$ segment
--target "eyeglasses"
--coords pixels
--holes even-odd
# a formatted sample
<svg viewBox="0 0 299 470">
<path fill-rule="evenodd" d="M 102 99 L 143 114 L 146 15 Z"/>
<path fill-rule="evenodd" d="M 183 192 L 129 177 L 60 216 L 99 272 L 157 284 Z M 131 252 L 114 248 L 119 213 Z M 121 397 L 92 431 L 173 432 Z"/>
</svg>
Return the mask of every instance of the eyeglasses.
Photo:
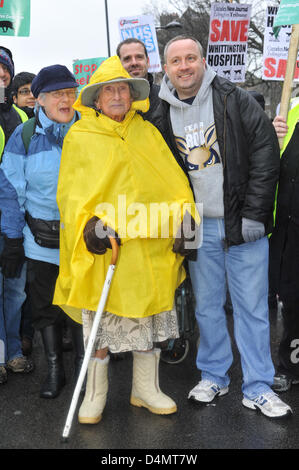
<svg viewBox="0 0 299 470">
<path fill-rule="evenodd" d="M 31 94 L 31 92 L 30 88 L 26 88 L 24 89 L 18 90 L 18 94 L 25 95 L 25 96 Z"/>
<path fill-rule="evenodd" d="M 52 97 L 56 99 L 60 99 L 65 95 L 69 98 L 76 98 L 77 96 L 77 90 L 73 89 L 69 90 L 58 90 L 49 92 L 49 93 Z"/>
</svg>

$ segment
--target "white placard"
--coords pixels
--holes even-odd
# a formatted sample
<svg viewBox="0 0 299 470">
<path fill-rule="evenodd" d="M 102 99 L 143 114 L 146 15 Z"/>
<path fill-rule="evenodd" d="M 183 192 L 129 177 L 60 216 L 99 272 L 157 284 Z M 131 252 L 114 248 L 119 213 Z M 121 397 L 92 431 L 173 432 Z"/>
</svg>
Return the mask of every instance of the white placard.
<svg viewBox="0 0 299 470">
<path fill-rule="evenodd" d="M 150 63 L 149 72 L 160 72 L 162 69 L 160 60 L 158 44 L 156 35 L 156 31 L 154 23 L 154 18 L 150 15 L 144 15 L 140 16 L 121 18 L 119 20 L 119 27 L 120 41 L 130 38 L 135 38 L 141 40 L 145 45 L 149 58 Z"/>
<path fill-rule="evenodd" d="M 282 26 L 276 39 L 273 30 L 274 20 L 278 10 L 278 6 L 268 6 L 266 9 L 263 57 L 263 71 L 262 76 L 263 80 L 268 80 L 283 81 L 285 76 L 288 54 L 290 38 L 292 29 L 291 25 Z M 299 80 L 299 54 L 298 52 L 297 63 L 294 75 L 294 80 Z"/>
<path fill-rule="evenodd" d="M 206 59 L 208 64 L 215 70 L 218 75 L 226 78 L 233 82 L 244 82 L 246 69 L 248 34 L 251 11 L 251 5 L 232 3 L 212 3 L 211 9 L 209 39 Z"/>
</svg>

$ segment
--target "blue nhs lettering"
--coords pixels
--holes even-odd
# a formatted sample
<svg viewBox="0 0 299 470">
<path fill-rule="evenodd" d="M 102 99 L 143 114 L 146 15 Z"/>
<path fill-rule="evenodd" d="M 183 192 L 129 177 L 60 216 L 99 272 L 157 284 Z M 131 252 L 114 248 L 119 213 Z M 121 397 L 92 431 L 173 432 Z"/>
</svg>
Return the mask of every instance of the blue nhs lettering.
<svg viewBox="0 0 299 470">
<path fill-rule="evenodd" d="M 140 26 L 121 30 L 122 41 L 129 38 L 133 38 L 141 40 L 145 45 L 148 53 L 152 52 L 156 50 L 155 47 L 154 40 L 152 34 L 151 29 L 149 25 L 142 25 L 144 26 Z"/>
</svg>

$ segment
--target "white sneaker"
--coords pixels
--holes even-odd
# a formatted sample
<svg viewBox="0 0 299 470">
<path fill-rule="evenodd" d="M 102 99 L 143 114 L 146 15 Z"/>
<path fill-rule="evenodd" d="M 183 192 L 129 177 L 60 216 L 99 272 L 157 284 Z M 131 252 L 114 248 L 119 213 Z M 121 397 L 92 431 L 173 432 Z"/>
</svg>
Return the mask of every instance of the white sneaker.
<svg viewBox="0 0 299 470">
<path fill-rule="evenodd" d="M 286 404 L 274 393 L 270 391 L 253 399 L 243 398 L 242 403 L 245 407 L 252 409 L 260 410 L 265 416 L 272 418 L 278 418 L 287 416 L 292 414 L 292 409 Z"/>
<path fill-rule="evenodd" d="M 206 379 L 201 381 L 189 392 L 188 399 L 190 399 L 197 402 L 208 403 L 212 402 L 217 396 L 222 396 L 228 393 L 228 387 L 224 387 L 222 388 L 218 385 Z"/>
</svg>

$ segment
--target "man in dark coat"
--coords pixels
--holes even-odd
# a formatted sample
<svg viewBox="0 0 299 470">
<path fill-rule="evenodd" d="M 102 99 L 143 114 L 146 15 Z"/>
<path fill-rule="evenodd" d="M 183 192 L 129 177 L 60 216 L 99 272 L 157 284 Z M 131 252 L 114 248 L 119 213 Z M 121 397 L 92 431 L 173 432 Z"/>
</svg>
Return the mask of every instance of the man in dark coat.
<svg viewBox="0 0 299 470">
<path fill-rule="evenodd" d="M 271 283 L 283 304 L 282 310 L 283 322 L 283 333 L 278 352 L 278 365 L 273 387 L 275 391 L 282 392 L 290 389 L 293 384 L 299 384 L 299 247 L 298 243 L 299 237 L 299 98 L 294 98 L 291 102 L 287 121 L 281 116 L 276 116 L 273 123 L 278 136 L 284 139 L 281 154 L 280 174 L 278 188 L 275 221 L 275 228 L 270 239 L 270 263 Z"/>
<path fill-rule="evenodd" d="M 228 393 L 230 380 L 228 374 L 233 358 L 224 308 L 227 280 L 233 306 L 235 329 L 235 338 L 240 352 L 243 374 L 243 405 L 253 410 L 257 409 L 270 418 L 286 416 L 292 412 L 289 406 L 282 402 L 272 389 L 274 370 L 270 349 L 268 306 L 268 235 L 272 229 L 272 215 L 275 192 L 279 171 L 279 145 L 273 126 L 261 107 L 251 95 L 227 80 L 219 77 L 205 62 L 201 46 L 195 38 L 186 35 L 173 38 L 166 46 L 164 54 L 166 74 L 162 82 L 159 96 L 162 100 L 154 116 L 153 122 L 161 131 L 179 164 L 187 174 L 192 185 L 196 202 L 202 204 L 203 241 L 197 252 L 197 260 L 188 264 L 196 302 L 196 315 L 200 333 L 200 340 L 196 364 L 201 373 L 201 381 L 189 392 L 189 399 L 199 403 L 210 403 L 217 397 Z"/>
</svg>

